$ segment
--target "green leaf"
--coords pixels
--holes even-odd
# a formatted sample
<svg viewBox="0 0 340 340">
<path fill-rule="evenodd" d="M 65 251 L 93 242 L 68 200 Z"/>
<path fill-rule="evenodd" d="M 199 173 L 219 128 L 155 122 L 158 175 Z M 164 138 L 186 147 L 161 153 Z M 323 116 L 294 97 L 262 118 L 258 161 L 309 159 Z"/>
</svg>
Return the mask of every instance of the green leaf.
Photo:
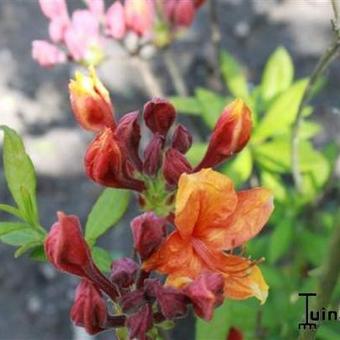
<svg viewBox="0 0 340 340">
<path fill-rule="evenodd" d="M 21 219 L 23 219 L 22 215 L 19 209 L 16 208 L 6 204 L 0 204 L 0 210 L 1 210 L 7 213 L 17 217 Z"/>
<path fill-rule="evenodd" d="M 191 115 L 198 116 L 201 111 L 201 107 L 199 102 L 198 101 L 195 97 L 185 97 L 175 96 L 170 98 L 170 102 L 174 105 L 177 111 L 181 114 L 186 114 Z"/>
<path fill-rule="evenodd" d="M 225 340 L 229 331 L 229 328 L 233 326 L 240 328 L 246 337 L 246 338 L 250 338 L 253 334 L 254 327 L 256 323 L 256 317 L 258 306 L 258 302 L 253 299 L 245 301 L 239 301 L 225 300 L 224 304 L 214 311 L 214 315 L 211 321 L 207 322 L 197 318 L 196 327 L 196 340 L 205 340 L 209 339 L 218 340 Z"/>
<path fill-rule="evenodd" d="M 110 272 L 112 262 L 112 258 L 109 252 L 102 248 L 98 247 L 93 247 L 91 251 L 92 252 L 92 256 L 96 265 L 97 265 L 100 270 L 106 273 Z"/>
<path fill-rule="evenodd" d="M 195 94 L 201 108 L 200 112 L 201 112 L 202 117 L 205 122 L 210 129 L 213 129 L 225 106 L 230 100 L 219 95 L 212 91 L 203 88 L 199 88 L 195 90 Z"/>
<path fill-rule="evenodd" d="M 280 223 L 276 225 L 270 239 L 268 255 L 269 261 L 273 264 L 283 256 L 287 251 L 292 244 L 293 236 L 293 221 L 290 219 L 285 219 Z"/>
<path fill-rule="evenodd" d="M 242 66 L 239 63 L 232 55 L 225 51 L 222 51 L 220 57 L 220 65 L 222 74 L 225 82 L 231 94 L 235 96 L 240 98 L 245 99 L 249 96 L 247 81 L 245 73 Z"/>
<path fill-rule="evenodd" d="M 193 144 L 187 153 L 186 156 L 190 163 L 195 166 L 196 165 L 201 161 L 206 151 L 207 147 L 207 145 L 203 143 L 197 143 Z"/>
<path fill-rule="evenodd" d="M 248 180 L 252 172 L 252 166 L 253 166 L 251 153 L 249 148 L 245 148 L 233 159 L 228 161 L 221 171 L 225 174 L 229 176 L 234 182 L 236 184 L 239 186 Z"/>
<path fill-rule="evenodd" d="M 322 126 L 316 122 L 308 121 L 307 122 L 306 120 L 302 122 L 299 133 L 299 137 L 302 139 L 309 139 L 319 134 L 322 129 Z"/>
<path fill-rule="evenodd" d="M 7 244 L 15 246 L 21 246 L 27 243 L 29 243 L 35 241 L 39 241 L 42 243 L 44 237 L 34 229 L 32 228 L 25 228 L 27 229 L 13 231 L 2 236 L 0 238 L 1 241 Z"/>
<path fill-rule="evenodd" d="M 31 251 L 30 258 L 31 258 L 36 261 L 40 261 L 43 262 L 47 261 L 47 258 L 44 250 L 44 246 L 42 245 L 36 247 Z"/>
<path fill-rule="evenodd" d="M 290 171 L 291 157 L 291 144 L 288 138 L 277 138 L 269 142 L 253 147 L 253 154 L 256 160 L 259 164 L 262 169 L 272 172 L 283 173 Z"/>
<path fill-rule="evenodd" d="M 281 180 L 280 181 L 280 176 L 266 171 L 261 170 L 261 185 L 266 188 L 271 189 L 274 194 L 275 198 L 275 202 L 277 200 L 282 202 L 286 200 L 287 198 L 286 184 Z"/>
<path fill-rule="evenodd" d="M 0 236 L 10 233 L 14 231 L 21 230 L 19 229 L 31 228 L 30 225 L 26 224 L 27 223 L 9 222 L 0 222 Z"/>
<path fill-rule="evenodd" d="M 34 241 L 28 242 L 23 245 L 16 250 L 14 254 L 14 257 L 17 258 L 19 257 L 29 250 L 36 247 L 41 245 L 42 244 L 41 240 L 36 240 L 38 241 Z"/>
<path fill-rule="evenodd" d="M 109 228 L 117 223 L 121 218 L 125 212 L 128 206 L 130 196 L 129 191 L 125 190 L 114 189 L 108 188 L 103 191 L 94 205 L 88 217 L 85 229 L 85 237 L 87 241 L 90 245 L 94 245 L 94 244 L 98 237 L 105 233 Z"/>
<path fill-rule="evenodd" d="M 271 136 L 282 134 L 286 128 L 290 126 L 294 121 L 304 92 L 307 84 L 307 80 L 300 80 L 295 83 L 275 99 L 262 120 L 259 123 L 253 134 L 252 141 L 255 143 L 262 141 L 267 138 Z"/>
<path fill-rule="evenodd" d="M 299 248 L 306 259 L 312 264 L 316 267 L 320 266 L 322 264 L 323 260 L 326 255 L 328 248 L 328 238 L 324 235 L 315 233 L 305 229 L 298 235 L 298 240 Z"/>
<path fill-rule="evenodd" d="M 291 58 L 287 50 L 283 47 L 278 47 L 272 54 L 269 58 L 263 72 L 262 80 L 261 84 L 262 90 L 262 96 L 265 101 L 269 101 L 276 96 L 287 89 L 291 85 L 294 75 L 294 66 L 292 62 Z"/>
<path fill-rule="evenodd" d="M 13 130 L 5 126 L 2 126 L 4 133 L 3 159 L 5 176 L 8 187 L 14 199 L 27 221 L 34 224 L 38 224 L 38 216 L 36 200 L 36 180 L 35 171 L 31 160 L 25 151 L 23 143 L 19 135 Z"/>
</svg>

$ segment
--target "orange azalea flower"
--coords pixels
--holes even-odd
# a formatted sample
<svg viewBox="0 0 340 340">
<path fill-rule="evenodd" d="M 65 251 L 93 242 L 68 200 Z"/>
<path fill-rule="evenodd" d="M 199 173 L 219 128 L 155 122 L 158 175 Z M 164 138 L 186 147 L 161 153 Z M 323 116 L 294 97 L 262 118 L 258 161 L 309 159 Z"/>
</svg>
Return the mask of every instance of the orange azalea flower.
<svg viewBox="0 0 340 340">
<path fill-rule="evenodd" d="M 268 293 L 268 287 L 256 263 L 250 259 L 225 252 L 245 243 L 259 232 L 267 221 L 273 209 L 273 201 L 271 192 L 263 187 L 239 192 L 235 192 L 232 181 L 228 177 L 210 169 L 203 169 L 197 173 L 191 174 L 183 174 L 180 178 L 176 197 L 175 218 L 176 231 L 172 232 L 158 250 L 144 264 L 144 269 L 148 271 L 155 270 L 168 275 L 167 284 L 179 287 L 191 281 L 204 271 L 209 271 L 221 273 L 225 279 L 224 290 L 225 297 L 237 299 L 243 299 L 254 296 L 264 303 Z"/>
</svg>

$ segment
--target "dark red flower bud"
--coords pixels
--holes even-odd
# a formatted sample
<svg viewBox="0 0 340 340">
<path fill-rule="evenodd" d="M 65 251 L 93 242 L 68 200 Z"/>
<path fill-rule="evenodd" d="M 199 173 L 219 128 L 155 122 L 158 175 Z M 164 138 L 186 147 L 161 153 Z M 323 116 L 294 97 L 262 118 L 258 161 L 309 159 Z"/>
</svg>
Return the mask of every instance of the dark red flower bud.
<svg viewBox="0 0 340 340">
<path fill-rule="evenodd" d="M 140 255 L 142 260 L 149 258 L 154 251 L 160 246 L 164 237 L 166 221 L 162 218 L 157 217 L 153 212 L 147 212 L 133 219 L 131 226 L 135 249 L 137 250 Z"/>
<path fill-rule="evenodd" d="M 209 168 L 217 165 L 234 154 L 242 150 L 247 143 L 250 137 L 252 125 L 251 116 L 251 112 L 247 105 L 241 99 L 237 99 L 227 106 L 217 122 L 211 137 L 206 154 L 200 164 L 194 169 L 197 171 L 203 168 Z"/>
<path fill-rule="evenodd" d="M 238 328 L 232 327 L 231 327 L 227 336 L 227 339 L 225 340 L 243 340 L 244 338 L 243 333 Z"/>
<path fill-rule="evenodd" d="M 166 100 L 158 98 L 155 98 L 145 104 L 144 109 L 144 119 L 146 124 L 153 133 L 158 133 L 165 136 L 170 128 L 174 121 L 176 116 L 176 112 L 174 106 Z"/>
<path fill-rule="evenodd" d="M 195 7 L 193 1 L 189 0 L 185 1 L 181 0 L 168 0 L 166 3 L 166 11 L 165 11 L 170 22 L 174 24 L 174 25 L 187 27 L 191 25 L 194 18 L 196 12 Z"/>
<path fill-rule="evenodd" d="M 179 178 L 182 173 L 192 173 L 192 168 L 190 164 L 182 153 L 176 149 L 171 148 L 167 150 L 163 164 L 163 174 L 165 178 L 169 185 L 177 185 Z"/>
<path fill-rule="evenodd" d="M 76 216 L 70 215 L 66 215 L 62 212 L 58 212 L 58 222 L 54 223 L 44 243 L 45 251 L 48 260 L 59 270 L 83 277 L 87 276 L 83 268 L 89 268 L 92 262 L 89 249 L 83 237 L 79 220 Z"/>
<path fill-rule="evenodd" d="M 188 299 L 185 294 L 178 290 L 173 287 L 167 286 L 162 285 L 159 280 L 147 279 L 149 280 L 145 280 L 145 291 L 148 296 L 156 298 L 158 305 L 163 316 L 167 319 L 172 319 L 182 317 L 187 313 L 187 309 Z"/>
<path fill-rule="evenodd" d="M 123 188 L 142 191 L 144 187 L 144 183 L 131 177 L 132 169 L 128 169 L 125 156 L 122 152 L 115 136 L 112 130 L 106 127 L 91 143 L 89 146 L 85 156 L 85 166 L 87 175 L 94 181 L 105 186 L 119 188 Z"/>
<path fill-rule="evenodd" d="M 90 76 L 87 76 L 80 73 L 76 73 L 75 80 L 71 80 L 69 86 L 71 104 L 75 117 L 81 126 L 85 129 L 97 132 L 106 127 L 115 128 L 114 114 L 114 110 L 111 103 L 108 91 L 100 81 L 96 75 L 95 71 L 92 67 L 90 70 Z"/>
<path fill-rule="evenodd" d="M 129 292 L 124 295 L 123 296 L 120 301 L 120 305 L 124 313 L 130 312 L 135 312 L 141 305 L 146 303 L 146 301 L 144 298 L 144 291 L 142 290 L 135 290 L 130 292 Z"/>
<path fill-rule="evenodd" d="M 129 158 L 132 163 L 137 170 L 142 171 L 142 164 L 141 160 L 139 156 L 139 145 L 141 136 L 140 131 L 140 127 L 138 121 L 139 112 L 135 111 L 124 115 L 120 120 L 115 131 L 115 135 L 118 142 L 122 151 L 125 155 L 125 157 Z"/>
<path fill-rule="evenodd" d="M 129 338 L 132 339 L 145 340 L 147 339 L 146 334 L 152 327 L 153 323 L 152 314 L 152 308 L 149 304 L 145 304 L 134 314 L 128 317 L 127 321 L 127 325 L 129 330 Z"/>
<path fill-rule="evenodd" d="M 148 175 L 152 176 L 156 175 L 161 165 L 162 161 L 162 151 L 164 144 L 164 137 L 157 133 L 158 134 L 154 134 L 150 142 L 146 148 L 144 153 L 144 157 L 143 172 Z"/>
<path fill-rule="evenodd" d="M 111 281 L 120 287 L 125 288 L 129 287 L 131 285 L 135 282 L 135 279 L 136 273 L 138 269 L 138 265 L 136 262 L 129 258 L 126 257 L 112 262 L 111 273 Z"/>
<path fill-rule="evenodd" d="M 215 273 L 211 273 L 207 272 L 202 274 L 196 279 L 191 283 L 184 288 L 183 291 L 190 299 L 193 305 L 196 315 L 206 320 L 211 320 L 213 314 L 214 308 L 220 305 L 223 301 L 224 280 L 221 274 Z"/>
<path fill-rule="evenodd" d="M 176 128 L 173 135 L 172 142 L 172 147 L 184 154 L 189 150 L 192 144 L 192 136 L 186 127 L 182 126 L 184 125 L 179 124 Z"/>
<path fill-rule="evenodd" d="M 203 5 L 206 0 L 193 0 L 194 2 L 195 8 L 197 9 L 201 6 Z"/>
<path fill-rule="evenodd" d="M 78 286 L 76 290 L 75 299 L 74 303 L 71 310 L 71 318 L 74 323 L 78 326 L 84 327 L 89 334 L 95 334 L 104 330 L 107 318 L 107 314 L 106 305 L 104 300 L 100 292 L 89 280 L 83 279 Z"/>
</svg>

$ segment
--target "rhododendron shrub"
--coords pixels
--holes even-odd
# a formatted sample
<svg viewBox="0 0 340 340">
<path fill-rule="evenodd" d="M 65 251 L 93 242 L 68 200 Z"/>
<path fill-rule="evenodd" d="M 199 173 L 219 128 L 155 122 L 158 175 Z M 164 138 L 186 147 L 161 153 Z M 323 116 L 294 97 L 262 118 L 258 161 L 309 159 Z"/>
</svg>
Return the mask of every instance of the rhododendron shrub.
<svg viewBox="0 0 340 340">
<path fill-rule="evenodd" d="M 125 46 L 125 39 L 132 35 L 136 38 L 137 42 L 132 53 L 136 54 L 144 46 L 149 45 L 159 48 L 163 48 L 171 44 L 181 31 L 191 25 L 195 17 L 197 11 L 204 1 L 188 0 L 183 1 L 177 0 L 158 1 L 152 0 L 115 0 L 106 8 L 104 0 L 85 0 L 86 7 L 69 12 L 66 0 L 39 0 L 40 7 L 43 14 L 49 22 L 48 26 L 49 40 L 35 40 L 32 44 L 32 56 L 42 67 L 52 67 L 57 64 L 64 63 L 68 60 L 78 63 L 97 65 L 105 59 L 108 44 L 112 41 L 117 41 L 120 45 Z"/>
<path fill-rule="evenodd" d="M 69 85 L 71 107 L 80 126 L 94 134 L 84 157 L 85 170 L 90 179 L 114 192 L 132 191 L 139 204 L 141 213 L 130 222 L 135 256 L 108 261 L 108 265 L 103 265 L 95 243 L 96 238 L 105 232 L 105 226 L 98 225 L 90 230 L 88 224 L 84 232 L 78 217 L 62 212 L 57 212 L 57 220 L 46 235 L 38 223 L 30 229 L 40 233 L 40 238 L 33 244 L 23 244 L 21 252 L 30 249 L 35 254 L 42 244 L 47 259 L 57 270 L 79 277 L 79 281 L 70 315 L 75 324 L 85 328 L 90 335 L 109 329 L 126 329 L 129 338 L 145 339 L 152 338 L 165 323 L 185 317 L 191 308 L 200 319 L 211 320 L 215 309 L 226 299 L 240 300 L 255 297 L 263 304 L 266 300 L 269 288 L 260 270 L 261 258 L 253 260 L 244 253 L 238 255 L 236 250 L 244 247 L 245 243 L 259 233 L 269 219 L 273 209 L 273 194 L 268 190 L 260 187 L 236 192 L 232 179 L 212 169 L 236 153 L 241 152 L 250 138 L 252 125 L 251 110 L 241 99 L 237 99 L 224 109 L 213 131 L 206 153 L 198 165 L 192 165 L 185 156 L 192 144 L 192 136 L 185 126 L 176 123 L 176 110 L 167 99 L 153 98 L 144 105 L 143 109 L 124 114 L 118 121 L 108 91 L 98 78 L 93 67 L 88 74 L 77 73 Z M 12 130 L 5 128 L 5 157 L 8 157 L 7 148 L 16 136 Z M 103 193 L 100 199 L 103 205 L 112 204 L 105 209 L 114 209 L 118 202 L 106 199 Z M 27 166 L 33 169 L 21 143 L 21 150 Z M 146 132 L 149 140 L 142 147 L 141 138 Z M 124 197 L 116 196 L 118 200 Z"/>
</svg>

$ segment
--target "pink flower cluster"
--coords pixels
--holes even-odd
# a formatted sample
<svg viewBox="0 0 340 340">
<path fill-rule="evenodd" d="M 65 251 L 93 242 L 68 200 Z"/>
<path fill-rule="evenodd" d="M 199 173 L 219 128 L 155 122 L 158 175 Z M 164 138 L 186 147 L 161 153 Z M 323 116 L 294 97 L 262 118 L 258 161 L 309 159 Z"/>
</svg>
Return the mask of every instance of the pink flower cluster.
<svg viewBox="0 0 340 340">
<path fill-rule="evenodd" d="M 66 0 L 38 0 L 43 13 L 49 20 L 49 35 L 50 41 L 42 40 L 35 40 L 32 44 L 32 56 L 42 67 L 50 67 L 68 60 L 88 64 L 97 64 L 104 58 L 104 43 L 107 38 L 122 40 L 131 32 L 139 37 L 147 38 L 152 44 L 156 32 L 160 26 L 168 32 L 175 32 L 178 28 L 191 26 L 197 10 L 204 0 L 169 0 L 165 1 L 149 0 L 116 0 L 106 11 L 104 0 L 85 0 L 87 9 L 77 9 L 70 15 L 67 7 Z"/>
</svg>

